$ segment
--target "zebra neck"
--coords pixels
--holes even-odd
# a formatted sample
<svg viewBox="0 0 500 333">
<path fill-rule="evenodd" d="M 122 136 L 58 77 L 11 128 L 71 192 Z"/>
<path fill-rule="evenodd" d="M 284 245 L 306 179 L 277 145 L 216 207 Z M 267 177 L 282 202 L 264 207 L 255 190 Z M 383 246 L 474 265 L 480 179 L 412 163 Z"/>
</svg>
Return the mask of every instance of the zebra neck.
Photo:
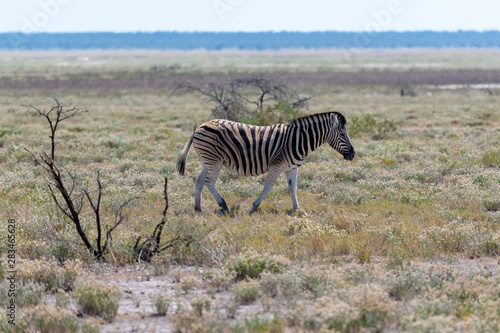
<svg viewBox="0 0 500 333">
<path fill-rule="evenodd" d="M 291 143 L 293 150 L 294 159 L 302 161 L 311 153 L 321 146 L 326 140 L 325 128 L 320 126 L 318 127 L 309 125 L 307 126 L 294 126 L 290 128 L 291 132 L 290 134 Z"/>
</svg>

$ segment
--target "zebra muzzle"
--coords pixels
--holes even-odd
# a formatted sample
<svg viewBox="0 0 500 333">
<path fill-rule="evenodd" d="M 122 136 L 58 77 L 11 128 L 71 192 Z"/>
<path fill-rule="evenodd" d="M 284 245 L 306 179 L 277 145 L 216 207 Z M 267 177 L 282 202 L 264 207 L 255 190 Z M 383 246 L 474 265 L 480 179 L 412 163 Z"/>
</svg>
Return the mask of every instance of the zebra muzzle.
<svg viewBox="0 0 500 333">
<path fill-rule="evenodd" d="M 355 152 L 354 149 L 352 149 L 347 153 L 343 155 L 343 156 L 345 160 L 349 160 L 349 161 L 353 160 L 355 156 Z"/>
</svg>

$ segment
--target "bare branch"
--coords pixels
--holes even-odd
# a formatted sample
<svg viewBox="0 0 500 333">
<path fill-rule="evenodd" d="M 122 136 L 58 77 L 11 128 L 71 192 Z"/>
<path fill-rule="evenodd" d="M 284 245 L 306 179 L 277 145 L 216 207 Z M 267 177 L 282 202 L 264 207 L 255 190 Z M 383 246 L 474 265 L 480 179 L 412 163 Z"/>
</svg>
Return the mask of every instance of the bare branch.
<svg viewBox="0 0 500 333">
<path fill-rule="evenodd" d="M 164 192 L 163 190 L 165 203 L 164 209 L 162 214 L 162 218 L 161 222 L 157 225 L 152 235 L 156 237 L 156 243 L 155 248 L 157 251 L 161 242 L 161 236 L 163 228 L 166 222 L 166 214 L 169 207 L 168 198 L 168 180 L 166 176 L 164 179 Z"/>
<path fill-rule="evenodd" d="M 138 257 L 138 261 L 143 260 L 149 262 L 154 255 L 158 254 L 167 249 L 173 246 L 179 242 L 185 241 L 189 244 L 188 240 L 179 236 L 178 232 L 175 233 L 175 236 L 162 246 L 161 243 L 162 232 L 167 220 L 167 211 L 169 207 L 168 194 L 168 180 L 165 176 L 164 181 L 164 189 L 163 193 L 164 195 L 165 205 L 162 213 L 162 217 L 161 221 L 157 224 L 154 231 L 152 235 L 148 237 L 144 237 L 144 241 L 141 243 L 143 236 L 138 237 L 134 246 L 134 250 Z"/>
<path fill-rule="evenodd" d="M 26 113 L 30 112 L 34 112 L 46 119 L 49 125 L 50 129 L 50 133 L 49 137 L 51 140 L 51 155 L 52 160 L 55 160 L 55 136 L 57 129 L 58 125 L 63 121 L 67 119 L 71 118 L 80 113 L 88 112 L 88 110 L 75 107 L 69 109 L 65 109 L 65 107 L 56 97 L 52 97 L 56 104 L 47 111 L 41 110 L 38 106 L 28 105 L 24 105 L 27 109 Z M 55 113 L 55 117 L 51 115 Z M 42 103 L 47 99 L 45 98 Z"/>
<path fill-rule="evenodd" d="M 307 98 L 302 98 L 292 103 L 291 106 L 293 108 L 307 108 L 307 102 L 312 98 L 310 97 L 305 97 Z"/>
<path fill-rule="evenodd" d="M 306 101 L 310 99 L 309 97 L 305 98 L 300 97 L 295 91 L 287 86 L 283 78 L 283 73 L 273 76 L 262 74 L 237 77 L 230 78 L 219 82 L 210 82 L 203 85 L 195 85 L 188 83 L 184 83 L 178 84 L 175 92 L 182 94 L 189 93 L 194 93 L 198 95 L 209 102 L 214 104 L 212 111 L 212 118 L 223 118 L 231 120 L 239 121 L 243 118 L 248 119 L 254 119 L 260 122 L 270 121 L 264 115 L 267 108 L 271 107 L 271 111 L 275 108 L 282 102 L 291 109 L 298 110 L 302 108 L 306 108 Z M 301 116 L 295 112 L 288 112 L 288 118 L 292 115 Z M 259 123 L 264 126 L 267 123 Z M 274 117 L 273 120 L 279 120 Z"/>
<path fill-rule="evenodd" d="M 49 184 L 47 184 L 52 197 L 56 205 L 62 213 L 63 213 L 71 220 L 73 220 L 73 216 L 69 213 L 68 214 L 67 209 L 63 208 L 60 203 L 59 203 L 55 194 L 52 188 L 52 185 L 48 183 Z"/>
<path fill-rule="evenodd" d="M 100 207 L 102 192 L 102 185 L 100 179 L 100 171 L 98 168 L 97 175 L 98 191 L 96 203 L 93 202 L 87 189 L 80 189 L 86 197 L 94 213 L 95 221 L 96 221 L 97 235 L 96 243 L 98 253 L 102 253 L 103 251 L 101 247 L 101 242 L 102 232 L 100 216 Z"/>
<path fill-rule="evenodd" d="M 40 162 L 36 156 L 31 151 L 26 148 L 24 148 L 27 152 L 31 154 L 34 160 L 36 166 L 39 166 L 44 167 Z"/>
<path fill-rule="evenodd" d="M 127 206 L 133 201 L 139 199 L 137 196 L 126 201 L 121 205 L 120 206 L 116 212 L 115 217 L 115 224 L 107 231 L 106 235 L 106 239 L 104 245 L 102 245 L 101 253 L 102 253 L 106 250 L 108 245 L 108 241 L 112 242 L 112 233 L 118 226 L 124 222 L 123 214 L 122 213 L 123 209 Z"/>
</svg>

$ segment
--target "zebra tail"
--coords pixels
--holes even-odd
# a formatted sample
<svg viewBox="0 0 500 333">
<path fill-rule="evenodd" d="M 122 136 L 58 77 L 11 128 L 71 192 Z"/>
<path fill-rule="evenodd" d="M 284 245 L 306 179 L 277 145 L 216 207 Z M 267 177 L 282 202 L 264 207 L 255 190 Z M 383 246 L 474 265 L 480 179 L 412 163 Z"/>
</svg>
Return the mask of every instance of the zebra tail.
<svg viewBox="0 0 500 333">
<path fill-rule="evenodd" d="M 194 135 L 193 135 L 186 144 L 177 162 L 177 171 L 178 171 L 180 175 L 184 175 L 185 168 L 188 152 L 192 144 Z"/>
</svg>

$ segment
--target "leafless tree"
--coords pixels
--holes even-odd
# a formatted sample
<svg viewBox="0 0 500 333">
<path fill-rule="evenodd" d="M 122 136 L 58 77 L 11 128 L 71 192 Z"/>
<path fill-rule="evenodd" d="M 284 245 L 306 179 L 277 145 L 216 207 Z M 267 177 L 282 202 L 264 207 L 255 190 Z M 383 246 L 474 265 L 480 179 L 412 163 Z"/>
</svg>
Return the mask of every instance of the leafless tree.
<svg viewBox="0 0 500 333">
<path fill-rule="evenodd" d="M 216 82 L 212 82 L 199 86 L 188 83 L 178 84 L 175 90 L 176 93 L 194 93 L 199 95 L 208 101 L 215 104 L 212 110 L 212 117 L 217 118 L 221 118 L 238 121 L 245 119 L 260 118 L 269 109 L 274 107 L 280 103 L 284 103 L 292 110 L 297 110 L 307 108 L 307 103 L 311 97 L 302 97 L 294 90 L 288 87 L 283 79 L 283 75 L 271 76 L 262 74 L 237 77 L 232 77 L 222 81 Z"/>
<path fill-rule="evenodd" d="M 236 119 L 240 113 L 244 110 L 245 106 L 241 102 L 234 94 L 235 88 L 233 83 L 230 79 L 225 81 L 216 83 L 212 82 L 208 83 L 201 87 L 196 86 L 186 83 L 178 84 L 175 91 L 182 94 L 189 93 L 194 93 L 199 95 L 206 100 L 215 104 L 215 106 L 212 111 L 212 114 L 218 118 L 232 119 Z"/>
<path fill-rule="evenodd" d="M 134 198 L 128 200 L 122 203 L 116 211 L 113 224 L 107 230 L 103 237 L 103 224 L 101 220 L 101 208 L 103 189 L 99 169 L 97 172 L 97 189 L 94 200 L 89 189 L 79 187 L 75 177 L 70 171 L 63 168 L 56 158 L 56 133 L 60 123 L 81 113 L 89 111 L 75 107 L 71 108 L 66 108 L 58 99 L 54 97 L 55 105 L 51 107 L 48 111 L 40 109 L 38 106 L 28 105 L 23 105 L 27 108 L 27 112 L 33 112 L 45 118 L 50 128 L 51 151 L 50 155 L 45 152 L 36 155 L 26 148 L 25 149 L 33 156 L 35 164 L 41 167 L 47 172 L 48 176 L 47 185 L 52 198 L 56 206 L 65 216 L 71 220 L 76 230 L 84 245 L 93 256 L 98 259 L 102 258 L 112 240 L 112 232 L 121 224 L 126 220 L 123 214 L 123 210 Z M 83 227 L 80 215 L 85 202 L 88 202 L 93 212 L 97 231 L 97 238 L 94 243 L 90 241 Z"/>
<path fill-rule="evenodd" d="M 241 99 L 251 104 L 255 104 L 259 111 L 259 112 L 263 112 L 265 103 L 269 101 L 285 101 L 290 103 L 292 108 L 297 107 L 306 107 L 306 103 L 311 97 L 300 97 L 298 93 L 287 86 L 281 79 L 284 75 L 282 74 L 272 77 L 268 77 L 263 74 L 257 74 L 259 75 L 248 76 L 233 79 L 232 87 L 244 88 L 242 89 L 234 90 L 233 93 Z M 245 87 L 257 90 L 256 94 L 252 94 L 255 99 L 248 99 L 242 91 L 245 91 Z"/>
</svg>

